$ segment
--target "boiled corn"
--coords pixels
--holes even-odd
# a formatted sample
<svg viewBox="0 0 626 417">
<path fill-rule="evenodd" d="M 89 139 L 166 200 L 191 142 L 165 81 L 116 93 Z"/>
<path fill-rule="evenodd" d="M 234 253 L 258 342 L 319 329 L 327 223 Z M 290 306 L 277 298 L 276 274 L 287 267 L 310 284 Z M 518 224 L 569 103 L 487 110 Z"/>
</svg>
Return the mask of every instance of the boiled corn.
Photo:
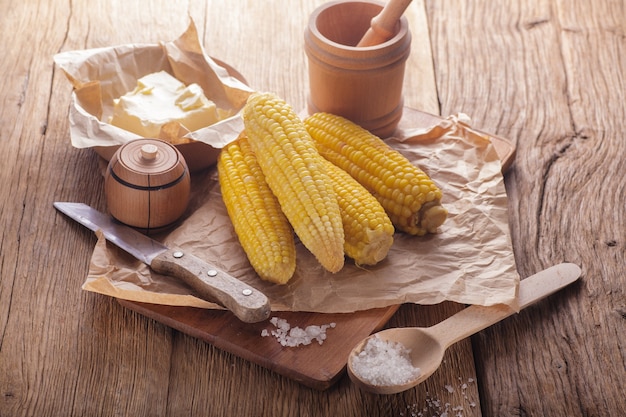
<svg viewBox="0 0 626 417">
<path fill-rule="evenodd" d="M 447 217 L 447 211 L 441 204 L 442 192 L 424 172 L 409 161 L 401 154 L 387 145 L 383 140 L 345 118 L 327 113 L 316 113 L 307 118 L 304 122 L 308 131 L 316 142 L 318 150 L 323 156 L 349 173 L 375 196 L 385 209 L 397 229 L 413 235 L 423 235 L 429 232 L 434 234 Z"/>
<path fill-rule="evenodd" d="M 356 265 L 375 265 L 386 257 L 393 242 L 394 228 L 390 219 L 381 205 L 374 196 L 346 172 L 332 163 L 324 159 L 325 168 L 331 178 L 340 208 L 345 237 L 344 250 L 345 254 L 354 260 Z"/>
<path fill-rule="evenodd" d="M 267 184 L 244 132 L 238 138 L 222 149 L 217 164 L 219 180 L 223 199 L 239 240 L 253 268 L 262 279 L 279 284 L 285 284 L 293 276 L 296 265 L 296 251 L 293 230 L 276 199 Z"/>
<path fill-rule="evenodd" d="M 283 211 L 303 244 L 329 272 L 337 272 L 344 266 L 344 235 L 338 203 L 329 178 L 321 164 L 322 158 L 317 151 L 314 143 L 300 119 L 285 101 L 272 94 L 267 93 L 251 95 L 243 110 L 244 125 L 252 148 L 269 186 L 278 200 Z"/>
</svg>

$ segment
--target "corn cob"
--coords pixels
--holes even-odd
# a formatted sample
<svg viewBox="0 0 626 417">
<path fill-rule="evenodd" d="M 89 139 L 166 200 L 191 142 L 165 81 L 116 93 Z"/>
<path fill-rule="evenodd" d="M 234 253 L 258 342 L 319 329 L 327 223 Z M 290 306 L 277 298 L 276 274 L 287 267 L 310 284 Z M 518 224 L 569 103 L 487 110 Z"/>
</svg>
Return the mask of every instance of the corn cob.
<svg viewBox="0 0 626 417">
<path fill-rule="evenodd" d="M 397 229 L 413 235 L 423 235 L 429 232 L 434 233 L 447 217 L 447 211 L 441 204 L 442 192 L 422 170 L 415 166 L 397 151 L 388 146 L 383 140 L 345 118 L 327 113 L 316 113 L 305 120 L 306 128 L 316 142 L 318 150 L 323 156 L 350 174 L 375 196 L 387 212 Z"/>
<path fill-rule="evenodd" d="M 354 260 L 356 265 L 374 265 L 384 259 L 393 243 L 394 228 L 390 219 L 381 205 L 372 194 L 346 172 L 327 160 L 323 159 L 326 170 L 331 178 L 340 208 L 345 237 L 344 250 L 345 254 Z"/>
<path fill-rule="evenodd" d="M 223 199 L 239 240 L 253 268 L 263 280 L 285 285 L 295 272 L 296 260 L 295 240 L 292 229 L 270 189 L 252 151 L 246 135 L 243 131 L 239 138 L 223 148 L 218 159 L 218 174 Z"/>
<path fill-rule="evenodd" d="M 322 158 L 317 151 L 314 143 L 300 119 L 286 102 L 272 94 L 252 94 L 244 107 L 243 114 L 244 125 L 252 148 L 269 186 L 278 200 L 282 209 L 302 243 L 328 271 L 337 272 L 344 266 L 344 235 L 338 203 L 330 179 L 321 164 Z"/>
</svg>

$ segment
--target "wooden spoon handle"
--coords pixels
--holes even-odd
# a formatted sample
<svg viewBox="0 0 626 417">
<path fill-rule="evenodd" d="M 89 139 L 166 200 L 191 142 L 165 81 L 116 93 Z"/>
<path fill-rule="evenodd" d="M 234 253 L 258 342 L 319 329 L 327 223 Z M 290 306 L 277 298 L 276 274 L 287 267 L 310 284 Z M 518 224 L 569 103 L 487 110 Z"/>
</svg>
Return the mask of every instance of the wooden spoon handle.
<svg viewBox="0 0 626 417">
<path fill-rule="evenodd" d="M 506 305 L 502 305 L 486 306 L 473 305 L 464 309 L 445 320 L 427 329 L 427 331 L 439 339 L 446 348 L 453 344 L 482 330 L 514 314 L 516 310 Z M 581 269 L 577 265 L 569 263 L 564 263 L 548 268 L 525 279 L 521 280 L 519 287 L 519 310 L 523 309 L 574 282 L 580 277 Z"/>
<path fill-rule="evenodd" d="M 389 0 L 380 13 L 372 19 L 371 26 L 362 38 L 357 45 L 357 47 L 363 47 L 370 46 L 382 43 L 390 39 L 393 35 L 393 30 L 395 25 L 411 2 L 411 0 Z"/>
</svg>

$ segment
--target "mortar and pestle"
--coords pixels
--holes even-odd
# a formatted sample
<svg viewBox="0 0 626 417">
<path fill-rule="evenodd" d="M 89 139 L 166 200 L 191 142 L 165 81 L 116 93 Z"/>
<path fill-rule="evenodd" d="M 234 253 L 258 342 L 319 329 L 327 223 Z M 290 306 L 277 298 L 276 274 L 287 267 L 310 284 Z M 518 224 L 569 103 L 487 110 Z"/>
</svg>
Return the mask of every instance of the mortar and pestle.
<svg viewBox="0 0 626 417">
<path fill-rule="evenodd" d="M 307 105 L 309 113 L 326 112 L 342 116 L 384 138 L 392 135 L 402 117 L 403 103 L 403 87 L 405 64 L 410 52 L 411 36 L 406 18 L 402 16 L 411 0 L 391 0 L 385 4 L 372 0 L 331 1 L 319 7 L 312 13 L 304 36 L 306 53 L 308 58 L 310 90 Z"/>
</svg>

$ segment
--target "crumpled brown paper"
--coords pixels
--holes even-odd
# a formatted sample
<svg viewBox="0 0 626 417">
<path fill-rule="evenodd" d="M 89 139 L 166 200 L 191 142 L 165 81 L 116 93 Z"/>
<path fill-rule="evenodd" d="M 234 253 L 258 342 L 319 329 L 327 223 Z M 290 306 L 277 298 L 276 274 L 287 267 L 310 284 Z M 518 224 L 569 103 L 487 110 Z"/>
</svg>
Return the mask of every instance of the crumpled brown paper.
<svg viewBox="0 0 626 417">
<path fill-rule="evenodd" d="M 516 270 L 508 224 L 507 197 L 501 172 L 501 162 L 492 144 L 457 117 L 450 117 L 424 129 L 417 112 L 407 108 L 395 138 L 388 142 L 422 168 L 443 190 L 443 203 L 449 211 L 449 217 L 437 234 L 419 238 L 396 232 L 388 258 L 375 267 L 357 267 L 348 259 L 342 271 L 336 274 L 327 273 L 302 245 L 298 244 L 296 273 L 287 285 L 281 286 L 261 281 L 250 266 L 234 232 L 221 198 L 216 171 L 212 170 L 191 179 L 194 192 L 188 213 L 179 226 L 162 239 L 167 245 L 178 246 L 211 263 L 264 292 L 270 300 L 273 310 L 324 312 L 328 313 L 349 312 L 406 303 L 433 304 L 448 300 L 466 304 L 491 305 L 501 303 L 517 308 L 516 296 L 519 280 Z M 92 258 L 84 289 L 124 299 L 161 304 L 182 305 L 210 308 L 221 307 L 193 297 L 190 289 L 173 278 L 155 274 L 147 267 L 107 242 L 101 235 Z"/>
<path fill-rule="evenodd" d="M 196 83 L 201 86 L 206 96 L 225 112 L 233 115 L 213 125 L 191 132 L 179 124 L 178 129 L 164 129 L 159 137 L 177 145 L 183 145 L 180 149 L 192 170 L 204 168 L 215 162 L 216 153 L 210 150 L 219 149 L 232 140 L 244 128 L 241 118 L 237 116 L 252 91 L 244 82 L 243 77 L 229 66 L 210 57 L 201 45 L 195 25 L 192 20 L 186 31 L 177 40 L 152 44 L 132 44 L 86 50 L 62 52 L 54 56 L 55 63 L 62 69 L 74 88 L 72 94 L 69 114 L 71 143 L 75 148 L 93 148 L 108 161 L 118 146 L 141 136 L 108 123 L 113 113 L 114 100 L 135 88 L 138 79 L 148 74 L 163 70 L 167 71 L 185 84 Z M 198 160 L 198 152 L 205 153 L 203 161 Z M 186 145 L 208 144 L 208 148 Z"/>
</svg>

